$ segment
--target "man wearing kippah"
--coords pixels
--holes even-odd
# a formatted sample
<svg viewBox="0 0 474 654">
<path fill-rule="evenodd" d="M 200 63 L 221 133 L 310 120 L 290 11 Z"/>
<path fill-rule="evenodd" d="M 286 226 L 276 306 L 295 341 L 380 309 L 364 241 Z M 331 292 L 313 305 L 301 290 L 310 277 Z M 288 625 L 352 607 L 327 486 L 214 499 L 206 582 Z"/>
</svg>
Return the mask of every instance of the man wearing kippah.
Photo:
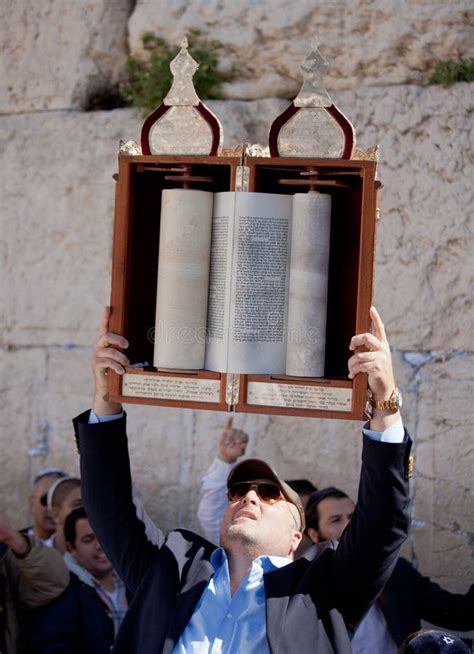
<svg viewBox="0 0 474 654">
<path fill-rule="evenodd" d="M 28 499 L 33 525 L 21 531 L 27 535 L 33 535 L 40 539 L 47 546 L 52 547 L 54 543 L 54 535 L 56 528 L 55 522 L 50 510 L 47 505 L 47 494 L 50 487 L 59 479 L 67 476 L 63 470 L 58 468 L 48 468 L 39 472 L 35 477 L 33 481 L 31 494 Z"/>
<path fill-rule="evenodd" d="M 240 462 L 232 471 L 227 482 L 229 502 L 220 529 L 220 548 L 188 530 L 171 531 L 161 548 L 150 543 L 133 506 L 123 407 L 103 400 L 107 390 L 106 371 L 110 368 L 122 375 L 129 359 L 120 350 L 128 346 L 125 338 L 108 332 L 109 309 L 104 312 L 93 359 L 96 388 L 93 408 L 74 420 L 80 449 L 83 499 L 93 528 L 107 555 L 134 596 L 115 643 L 115 653 L 148 653 L 183 654 L 196 653 L 257 654 L 297 652 L 301 654 L 351 654 L 350 637 L 391 574 L 408 529 L 408 462 L 411 442 L 403 427 L 395 398 L 397 394 L 384 326 L 375 308 L 370 309 L 375 332 L 355 335 L 349 346 L 352 351 L 364 345 L 366 351 L 354 353 L 349 360 L 349 378 L 367 372 L 374 405 L 371 421 L 365 429 L 358 506 L 337 550 L 329 549 L 313 561 L 293 559 L 305 528 L 304 512 L 298 496 L 266 462 L 254 459 Z"/>
</svg>

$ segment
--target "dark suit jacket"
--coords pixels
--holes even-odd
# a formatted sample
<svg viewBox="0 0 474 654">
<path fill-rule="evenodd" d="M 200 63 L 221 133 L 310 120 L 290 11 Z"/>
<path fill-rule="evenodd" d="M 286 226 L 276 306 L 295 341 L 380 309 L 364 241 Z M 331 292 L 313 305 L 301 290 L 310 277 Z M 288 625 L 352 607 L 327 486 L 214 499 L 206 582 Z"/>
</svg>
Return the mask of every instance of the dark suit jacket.
<svg viewBox="0 0 474 654">
<path fill-rule="evenodd" d="M 114 626 L 105 604 L 99 597 L 95 590 L 81 581 L 75 574 L 71 572 L 71 581 L 67 589 L 58 598 L 35 613 L 32 623 L 31 654 L 110 654 L 114 638 Z"/>
<path fill-rule="evenodd" d="M 421 629 L 421 619 L 446 629 L 460 631 L 474 629 L 474 584 L 465 595 L 451 593 L 445 590 L 428 578 L 421 575 L 407 560 L 400 558 L 397 563 L 395 569 L 382 594 L 381 605 L 389 630 L 396 643 L 400 645 L 407 636 Z"/>
<path fill-rule="evenodd" d="M 400 546 L 406 537 L 409 521 L 407 511 L 408 500 L 407 465 L 411 443 L 408 437 L 403 444 L 384 443 L 364 438 L 358 505 L 336 551 L 327 550 L 313 562 L 301 559 L 265 575 L 267 637 L 271 654 L 297 652 L 301 654 L 349 654 L 351 650 L 348 632 L 352 633 L 371 603 L 380 592 L 394 568 Z M 138 654 L 170 653 L 184 630 L 213 572 L 209 559 L 216 546 L 188 530 L 171 531 L 161 549 L 147 541 L 143 525 L 137 518 L 131 495 L 131 483 L 124 418 L 116 421 L 92 425 L 87 424 L 89 411 L 74 420 L 81 456 L 82 497 L 91 523 L 107 555 L 134 596 L 119 633 L 114 651 L 118 654 L 134 652 Z"/>
</svg>

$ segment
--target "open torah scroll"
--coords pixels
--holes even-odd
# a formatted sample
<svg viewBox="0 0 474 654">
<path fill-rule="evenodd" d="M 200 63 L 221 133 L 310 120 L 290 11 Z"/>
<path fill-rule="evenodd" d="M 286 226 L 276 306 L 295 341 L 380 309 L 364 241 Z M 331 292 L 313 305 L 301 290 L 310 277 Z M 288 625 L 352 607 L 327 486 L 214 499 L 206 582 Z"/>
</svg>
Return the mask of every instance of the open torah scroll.
<svg viewBox="0 0 474 654">
<path fill-rule="evenodd" d="M 285 374 L 297 376 L 319 377 L 324 375 L 331 203 L 330 194 L 314 193 L 290 195 L 259 193 L 224 192 L 213 194 L 205 191 L 174 189 L 162 192 L 154 357 L 154 366 L 161 369 L 183 370 L 204 369 L 220 372 L 248 374 Z"/>
</svg>

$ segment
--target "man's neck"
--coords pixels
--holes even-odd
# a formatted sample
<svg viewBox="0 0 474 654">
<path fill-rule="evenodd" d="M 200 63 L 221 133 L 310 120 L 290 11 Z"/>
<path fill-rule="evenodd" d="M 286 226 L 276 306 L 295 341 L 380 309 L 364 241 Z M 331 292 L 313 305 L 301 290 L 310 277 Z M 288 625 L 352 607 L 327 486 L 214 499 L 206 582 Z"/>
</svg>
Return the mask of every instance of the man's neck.
<svg viewBox="0 0 474 654">
<path fill-rule="evenodd" d="M 227 552 L 231 595 L 235 593 L 243 579 L 249 572 L 252 566 L 253 558 L 246 554 Z"/>
<path fill-rule="evenodd" d="M 46 529 L 39 527 L 41 526 L 34 526 L 32 529 L 33 534 L 38 538 L 43 541 L 47 540 L 51 537 L 54 532 L 54 530 L 44 530 Z"/>
<path fill-rule="evenodd" d="M 109 592 L 113 592 L 115 589 L 115 583 L 113 573 L 112 571 L 111 571 L 100 577 L 95 577 L 95 578 L 105 590 Z"/>
</svg>

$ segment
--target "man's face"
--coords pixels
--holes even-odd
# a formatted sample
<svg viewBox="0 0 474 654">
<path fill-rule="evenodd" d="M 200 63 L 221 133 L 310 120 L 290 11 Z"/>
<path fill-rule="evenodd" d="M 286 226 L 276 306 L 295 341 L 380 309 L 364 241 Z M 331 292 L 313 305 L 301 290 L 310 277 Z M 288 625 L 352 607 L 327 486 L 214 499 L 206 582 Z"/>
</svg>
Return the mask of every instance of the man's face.
<svg viewBox="0 0 474 654">
<path fill-rule="evenodd" d="M 91 528 L 88 520 L 84 518 L 77 520 L 75 526 L 76 536 L 74 544 L 68 544 L 68 548 L 70 552 L 78 562 L 96 578 L 100 579 L 112 571 L 112 565 L 103 551 L 96 537 Z"/>
<path fill-rule="evenodd" d="M 32 495 L 29 498 L 29 504 L 33 522 L 33 527 L 35 534 L 42 538 L 48 538 L 55 531 L 56 527 L 55 522 L 50 512 L 47 507 L 40 502 L 41 498 L 45 496 L 51 485 L 56 481 L 57 477 L 53 476 L 44 476 L 38 480 L 33 489 Z"/>
<path fill-rule="evenodd" d="M 220 531 L 220 545 L 229 552 L 244 553 L 253 560 L 262 555 L 273 555 L 293 558 L 293 554 L 301 540 L 301 534 L 298 529 L 299 521 L 298 511 L 294 505 L 284 500 L 269 504 L 261 500 L 253 488 L 242 498 L 234 501 L 230 501 L 223 518 Z"/>
<path fill-rule="evenodd" d="M 53 509 L 53 513 L 55 518 L 57 527 L 58 529 L 63 526 L 67 517 L 74 509 L 82 507 L 81 487 L 77 487 L 71 489 L 68 495 L 64 499 L 60 506 Z"/>
<path fill-rule="evenodd" d="M 354 512 L 355 506 L 353 502 L 350 498 L 341 498 L 327 497 L 318 504 L 319 528 L 317 531 L 308 527 L 308 534 L 314 542 L 320 542 L 330 540 L 340 540 L 342 534 L 345 528 L 350 521 Z"/>
</svg>

